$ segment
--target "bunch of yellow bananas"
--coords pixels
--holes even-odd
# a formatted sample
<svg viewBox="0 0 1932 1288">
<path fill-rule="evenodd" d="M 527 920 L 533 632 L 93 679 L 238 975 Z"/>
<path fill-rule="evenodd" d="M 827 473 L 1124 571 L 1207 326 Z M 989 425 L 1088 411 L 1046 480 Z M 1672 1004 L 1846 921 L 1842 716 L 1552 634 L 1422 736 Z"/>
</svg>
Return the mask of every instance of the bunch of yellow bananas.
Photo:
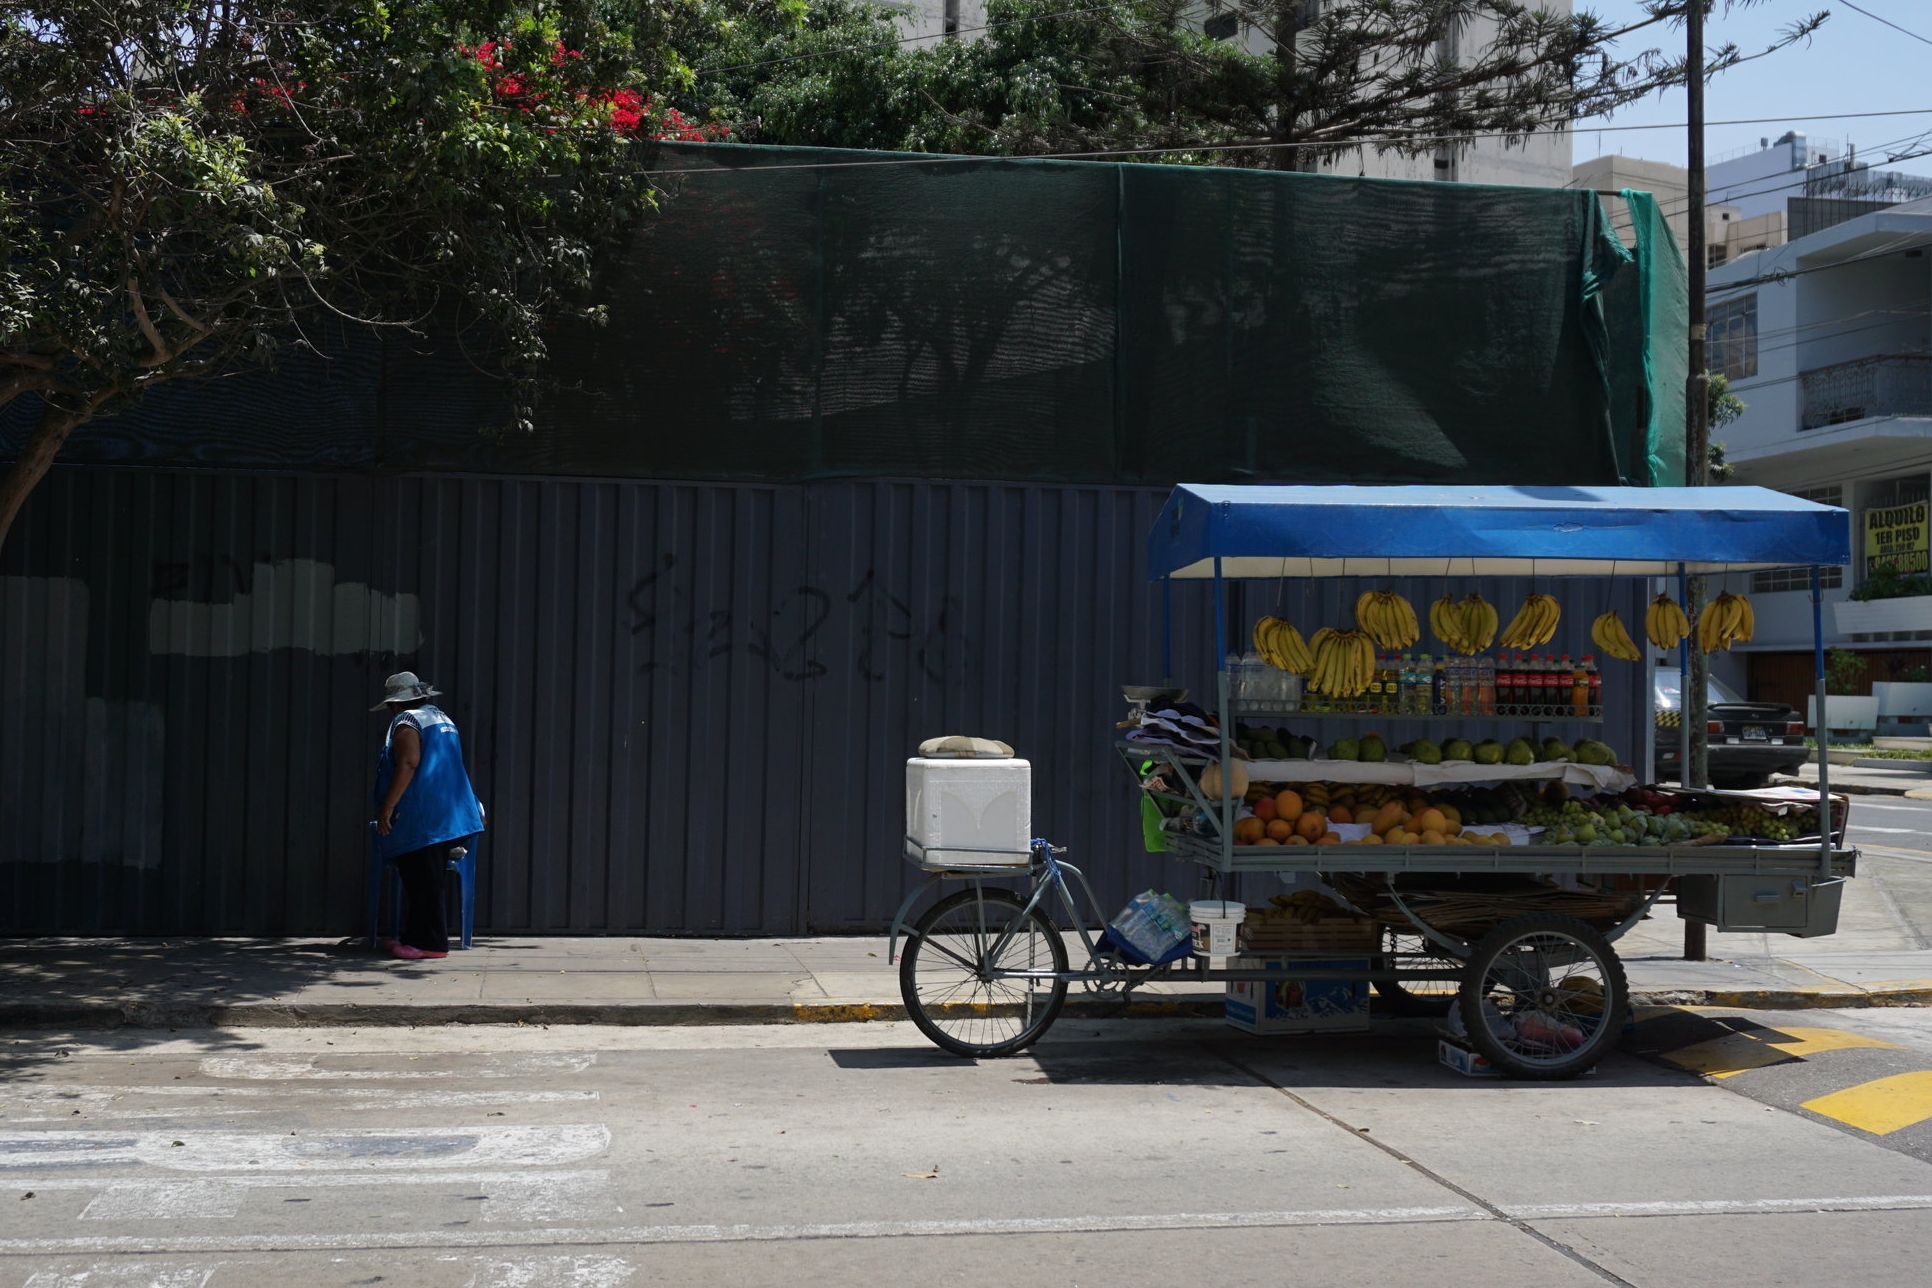
<svg viewBox="0 0 1932 1288">
<path fill-rule="evenodd" d="M 1419 639 L 1419 625 L 1411 604 L 1403 597 L 1390 591 L 1367 591 L 1358 597 L 1356 615 L 1358 624 L 1378 647 L 1391 650 L 1407 648 Z"/>
<path fill-rule="evenodd" d="M 1459 604 L 1447 593 L 1432 604 L 1430 611 L 1431 628 L 1436 637 L 1460 653 L 1472 655 L 1488 647 L 1495 637 L 1499 620 L 1498 612 L 1478 594 L 1472 592 Z"/>
<path fill-rule="evenodd" d="M 1674 649 L 1690 632 L 1690 622 L 1679 605 L 1666 594 L 1660 594 L 1653 600 L 1646 613 L 1645 628 L 1649 641 L 1661 649 Z"/>
<path fill-rule="evenodd" d="M 1329 917 L 1341 917 L 1347 915 L 1332 899 L 1316 891 L 1302 890 L 1291 895 L 1271 894 L 1267 906 L 1250 912 L 1249 919 L 1271 922 L 1286 922 L 1296 924 L 1310 924 Z"/>
<path fill-rule="evenodd" d="M 1309 680 L 1323 693 L 1334 697 L 1353 698 L 1366 691 L 1373 678 L 1376 664 L 1374 646 L 1367 634 L 1360 631 L 1337 631 L 1324 627 L 1317 631 L 1309 642 L 1315 663 Z"/>
<path fill-rule="evenodd" d="M 1560 610 L 1556 600 L 1551 596 L 1531 592 L 1526 596 L 1524 604 L 1501 636 L 1501 644 L 1508 649 L 1527 649 L 1547 643 L 1553 636 L 1560 617 Z"/>
<path fill-rule="evenodd" d="M 1698 625 L 1699 647 L 1706 654 L 1721 648 L 1728 651 L 1734 642 L 1751 640 L 1754 630 L 1754 612 L 1747 597 L 1726 592 L 1705 607 L 1700 616 Z"/>
<path fill-rule="evenodd" d="M 1314 668 L 1314 659 L 1298 630 L 1290 623 L 1271 615 L 1259 618 L 1252 629 L 1252 640 L 1256 653 L 1272 666 L 1292 673 L 1305 675 Z"/>
<path fill-rule="evenodd" d="M 1619 611 L 1612 609 L 1596 619 L 1591 628 L 1592 639 L 1605 654 L 1625 661 L 1640 661 L 1644 656 L 1621 621 Z"/>
</svg>

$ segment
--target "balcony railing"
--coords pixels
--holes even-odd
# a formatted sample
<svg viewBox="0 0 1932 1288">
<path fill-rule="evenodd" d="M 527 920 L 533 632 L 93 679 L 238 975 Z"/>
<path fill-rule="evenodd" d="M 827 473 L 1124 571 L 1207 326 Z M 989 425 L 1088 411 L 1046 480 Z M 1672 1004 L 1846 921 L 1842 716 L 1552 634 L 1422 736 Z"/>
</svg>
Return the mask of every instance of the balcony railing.
<svg viewBox="0 0 1932 1288">
<path fill-rule="evenodd" d="M 1801 372 L 1803 431 L 1873 417 L 1895 415 L 1932 416 L 1932 353 L 1876 355 Z"/>
</svg>

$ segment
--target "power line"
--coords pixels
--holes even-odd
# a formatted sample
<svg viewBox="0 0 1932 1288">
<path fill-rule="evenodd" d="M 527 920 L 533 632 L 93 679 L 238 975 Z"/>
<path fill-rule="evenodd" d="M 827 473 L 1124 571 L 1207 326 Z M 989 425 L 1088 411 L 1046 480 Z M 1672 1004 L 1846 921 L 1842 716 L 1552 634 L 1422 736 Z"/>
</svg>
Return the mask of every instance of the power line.
<svg viewBox="0 0 1932 1288">
<path fill-rule="evenodd" d="M 1489 138 L 1526 138 L 1545 131 L 1560 132 L 1566 124 L 1551 122 L 1525 129 L 1485 131 L 1451 135 L 1387 136 L 1327 141 L 1313 140 L 1180 144 L 1155 147 L 1014 155 L 888 155 L 885 159 L 865 161 L 816 162 L 640 171 L 641 177 L 769 173 L 804 170 L 941 165 L 981 165 L 995 163 L 1052 160 L 1100 160 L 1121 157 L 1307 149 L 1346 151 L 1383 145 L 1411 145 L 1468 142 Z M 1739 118 L 1707 123 L 1711 125 L 1772 124 L 1829 120 L 1932 115 L 1932 107 L 1892 111 L 1798 115 L 1776 118 Z M 1595 132 L 1685 129 L 1683 123 L 1595 127 Z"/>
<path fill-rule="evenodd" d="M 1898 24 L 1862 8 L 1848 0 L 1842 0 L 1846 7 L 1905 35 L 1932 46 L 1932 39 L 1907 29 Z"/>
</svg>

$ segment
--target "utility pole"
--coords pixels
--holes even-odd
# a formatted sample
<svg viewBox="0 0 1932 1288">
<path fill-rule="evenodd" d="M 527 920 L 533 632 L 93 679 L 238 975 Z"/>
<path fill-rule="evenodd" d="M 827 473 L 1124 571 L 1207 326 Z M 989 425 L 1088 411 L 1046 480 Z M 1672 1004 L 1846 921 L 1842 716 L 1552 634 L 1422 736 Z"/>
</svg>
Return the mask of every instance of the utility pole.
<svg viewBox="0 0 1932 1288">
<path fill-rule="evenodd" d="M 1706 345 L 1707 233 L 1706 223 L 1704 23 L 1707 0 L 1689 0 L 1686 16 L 1687 50 L 1687 138 L 1689 374 L 1686 391 L 1686 429 L 1687 483 L 1692 486 L 1709 486 L 1708 374 Z M 1697 646 L 1696 624 L 1705 595 L 1704 577 L 1689 577 L 1683 610 L 1694 626 L 1687 652 L 1689 661 L 1680 706 L 1687 736 L 1679 780 L 1686 789 L 1708 785 L 1707 711 L 1708 673 L 1706 657 Z M 1685 921 L 1684 958 L 1690 961 L 1706 959 L 1706 926 L 1701 922 Z"/>
</svg>

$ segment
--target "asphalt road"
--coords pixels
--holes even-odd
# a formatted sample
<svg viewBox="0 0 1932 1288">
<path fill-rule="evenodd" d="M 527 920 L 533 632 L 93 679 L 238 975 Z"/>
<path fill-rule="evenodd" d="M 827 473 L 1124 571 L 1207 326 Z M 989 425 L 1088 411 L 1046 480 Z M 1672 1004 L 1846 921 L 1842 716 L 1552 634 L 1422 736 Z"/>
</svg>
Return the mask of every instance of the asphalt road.
<svg viewBox="0 0 1932 1288">
<path fill-rule="evenodd" d="M 1932 948 L 1932 802 L 1900 797 L 1858 796 L 1851 801 L 1848 839 L 1862 850 L 1858 878 L 1873 882 L 1895 909 L 1898 923 L 1913 937 L 1912 948 Z"/>
<path fill-rule="evenodd" d="M 1793 1018 L 1732 1016 L 1713 1036 L 1703 1017 L 1651 1016 L 1593 1078 L 1554 1086 L 1465 1079 L 1437 1066 L 1427 1025 L 1386 1023 L 1368 1035 L 1255 1039 L 1210 1023 L 1063 1023 L 1032 1056 L 977 1064 L 941 1056 L 905 1024 L 654 1029 L 293 1029 L 107 1036 L 87 1043 L 15 1035 L 0 1046 L 0 1288 L 276 1288 L 383 1283 L 438 1288 L 732 1284 L 1160 1285 L 1206 1283 L 1503 1288 L 1519 1285 L 1921 1284 L 1932 1225 L 1932 1168 L 1911 1127 L 1875 1132 L 1801 1106 L 1862 1080 L 1876 1054 L 1893 1073 L 1932 1068 L 1932 1011 L 1805 1013 L 1809 1038 L 1766 1028 Z M 1682 1064 L 1747 1064 L 1707 1079 Z"/>
</svg>

